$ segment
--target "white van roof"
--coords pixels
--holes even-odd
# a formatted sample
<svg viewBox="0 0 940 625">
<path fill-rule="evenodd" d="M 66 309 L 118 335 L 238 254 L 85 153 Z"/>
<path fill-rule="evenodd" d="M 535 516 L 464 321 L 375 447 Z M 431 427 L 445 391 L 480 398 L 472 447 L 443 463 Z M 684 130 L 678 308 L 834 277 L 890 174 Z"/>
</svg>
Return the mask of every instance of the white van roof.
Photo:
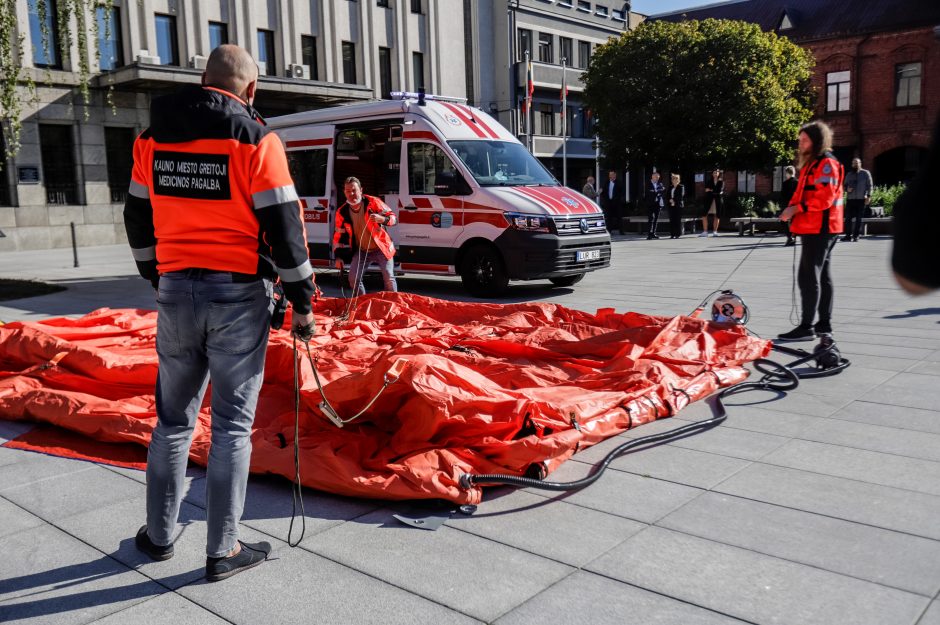
<svg viewBox="0 0 940 625">
<path fill-rule="evenodd" d="M 416 100 L 387 100 L 338 106 L 275 117 L 266 120 L 269 128 L 276 130 L 301 126 L 342 124 L 361 121 L 380 120 L 384 118 L 401 118 L 409 115 L 421 118 L 417 122 L 423 122 L 437 130 L 445 141 L 457 139 L 495 139 L 509 141 L 518 141 L 510 132 L 491 116 L 479 109 L 461 103 L 430 100 L 420 107 Z M 415 130 L 425 129 L 416 127 Z"/>
</svg>

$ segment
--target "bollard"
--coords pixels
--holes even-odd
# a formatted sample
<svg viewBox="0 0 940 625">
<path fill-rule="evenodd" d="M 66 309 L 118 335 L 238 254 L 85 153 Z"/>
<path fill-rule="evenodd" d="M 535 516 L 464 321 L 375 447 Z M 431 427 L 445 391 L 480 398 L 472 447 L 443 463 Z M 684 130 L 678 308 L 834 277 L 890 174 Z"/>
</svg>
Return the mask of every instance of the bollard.
<svg viewBox="0 0 940 625">
<path fill-rule="evenodd" d="M 79 267 L 79 263 L 77 249 L 75 223 L 70 222 L 71 233 L 71 237 L 73 253 L 73 267 Z"/>
</svg>

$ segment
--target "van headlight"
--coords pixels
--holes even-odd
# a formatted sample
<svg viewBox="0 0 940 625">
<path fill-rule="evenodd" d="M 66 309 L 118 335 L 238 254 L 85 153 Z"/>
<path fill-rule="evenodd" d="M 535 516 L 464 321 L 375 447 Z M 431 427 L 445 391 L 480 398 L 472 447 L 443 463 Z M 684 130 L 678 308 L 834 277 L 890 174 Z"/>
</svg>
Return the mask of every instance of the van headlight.
<svg viewBox="0 0 940 625">
<path fill-rule="evenodd" d="M 532 232 L 550 232 L 549 219 L 550 218 L 543 216 L 515 213 L 507 213 L 506 216 L 509 221 L 511 227 L 517 230 Z"/>
</svg>

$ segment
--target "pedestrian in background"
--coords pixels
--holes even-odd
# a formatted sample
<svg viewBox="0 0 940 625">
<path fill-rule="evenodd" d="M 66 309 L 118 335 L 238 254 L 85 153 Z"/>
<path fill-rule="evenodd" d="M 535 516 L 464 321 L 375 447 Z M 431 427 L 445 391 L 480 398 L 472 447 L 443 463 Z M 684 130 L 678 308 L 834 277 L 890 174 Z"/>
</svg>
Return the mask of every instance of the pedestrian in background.
<svg viewBox="0 0 940 625">
<path fill-rule="evenodd" d="M 666 190 L 663 184 L 660 180 L 660 174 L 657 172 L 653 172 L 648 186 L 646 199 L 648 207 L 648 234 L 647 239 L 650 240 L 659 238 L 656 233 L 660 214 L 665 204 L 665 196 Z"/>
<path fill-rule="evenodd" d="M 792 204 L 791 200 L 795 192 L 797 186 L 796 171 L 792 165 L 784 168 L 784 179 L 781 186 L 780 200 L 782 205 L 786 207 Z M 791 231 L 789 222 L 785 221 L 784 225 L 786 236 L 785 246 L 795 246 L 795 238 Z"/>
<path fill-rule="evenodd" d="M 598 194 L 595 185 L 595 178 L 592 176 L 588 176 L 585 184 L 582 189 L 582 194 L 592 201 L 596 201 L 598 198 Z"/>
<path fill-rule="evenodd" d="M 611 169 L 608 173 L 608 180 L 601 192 L 601 205 L 604 210 L 608 231 L 612 233 L 614 229 L 618 230 L 620 234 L 624 234 L 623 229 L 623 210 L 625 193 L 623 183 L 618 180 L 617 172 Z"/>
<path fill-rule="evenodd" d="M 314 327 L 310 301 L 315 291 L 300 208 L 281 138 L 267 129 L 252 105 L 257 86 L 258 65 L 246 51 L 234 45 L 222 45 L 211 51 L 200 86 L 189 86 L 173 94 L 153 99 L 149 127 L 135 140 L 129 194 L 124 211 L 125 228 L 139 272 L 158 289 L 156 346 L 158 365 L 155 394 L 156 424 L 149 444 L 146 478 L 146 522 L 134 538 L 137 548 L 155 560 L 167 560 L 175 554 L 173 542 L 182 498 L 187 488 L 184 480 L 194 428 L 211 377 L 211 440 L 206 477 L 207 581 L 218 581 L 264 562 L 271 550 L 269 542 L 248 543 L 238 539 L 250 465 L 252 426 L 262 381 L 271 320 L 272 278 L 278 275 L 293 309 L 293 332 L 309 338 Z M 185 166 L 189 175 L 166 175 Z"/>
<path fill-rule="evenodd" d="M 872 177 L 869 171 L 862 168 L 862 160 L 856 157 L 852 161 L 850 171 L 846 173 L 845 180 L 846 215 L 845 234 L 841 240 L 846 241 L 852 241 L 857 242 L 861 231 L 862 221 L 870 201 L 873 188 Z"/>
<path fill-rule="evenodd" d="M 682 233 L 682 225 L 681 216 L 684 205 L 685 188 L 681 181 L 680 175 L 676 173 L 672 173 L 670 177 L 671 181 L 670 187 L 668 191 L 669 205 L 668 210 L 670 222 L 670 239 L 677 239 L 681 237 Z"/>
<path fill-rule="evenodd" d="M 802 241 L 798 275 L 798 281 L 801 297 L 801 319 L 798 327 L 777 336 L 783 340 L 802 340 L 832 333 L 832 320 L 834 289 L 830 272 L 831 254 L 839 235 L 843 230 L 843 191 L 844 169 L 832 153 L 832 131 L 826 124 L 818 120 L 802 126 L 798 139 L 798 162 L 800 173 L 796 191 L 780 216 L 781 220 L 791 220 L 790 227 L 792 233 L 801 236 Z"/>
<path fill-rule="evenodd" d="M 723 213 L 723 205 L 724 185 L 722 173 L 720 169 L 716 168 L 706 178 L 704 190 L 705 192 L 702 219 L 703 232 L 698 236 L 703 237 L 711 236 L 717 237 L 720 220 Z"/>
</svg>

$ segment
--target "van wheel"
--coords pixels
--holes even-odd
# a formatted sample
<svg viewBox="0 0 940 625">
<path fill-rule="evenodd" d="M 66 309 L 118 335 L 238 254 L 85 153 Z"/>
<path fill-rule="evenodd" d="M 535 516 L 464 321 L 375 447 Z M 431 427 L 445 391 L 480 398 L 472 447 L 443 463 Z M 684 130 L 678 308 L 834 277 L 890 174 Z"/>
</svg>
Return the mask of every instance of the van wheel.
<svg viewBox="0 0 940 625">
<path fill-rule="evenodd" d="M 474 296 L 487 298 L 498 296 L 507 290 L 509 280 L 502 259 L 496 250 L 488 246 L 476 245 L 467 251 L 461 264 L 461 275 L 463 283 L 468 292 Z"/>
<path fill-rule="evenodd" d="M 561 287 L 566 287 L 571 286 L 579 282 L 584 278 L 585 273 L 552 278 L 548 278 L 553 285 Z"/>
</svg>

